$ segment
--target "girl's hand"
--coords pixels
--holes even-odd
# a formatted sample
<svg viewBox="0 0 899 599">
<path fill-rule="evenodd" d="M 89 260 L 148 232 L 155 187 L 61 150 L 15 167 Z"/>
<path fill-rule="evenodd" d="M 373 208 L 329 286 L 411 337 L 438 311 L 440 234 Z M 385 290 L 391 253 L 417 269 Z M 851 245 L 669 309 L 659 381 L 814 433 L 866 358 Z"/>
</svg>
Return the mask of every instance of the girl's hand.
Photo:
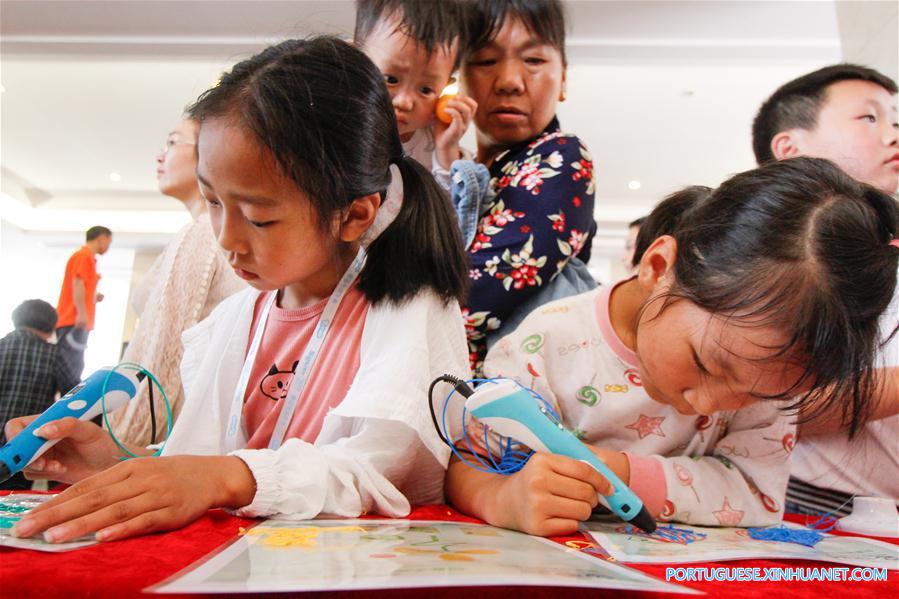
<svg viewBox="0 0 899 599">
<path fill-rule="evenodd" d="M 492 524 L 539 536 L 558 536 L 575 532 L 580 522 L 588 519 L 598 502 L 597 493 L 607 495 L 612 493 L 612 486 L 594 468 L 583 462 L 561 455 L 539 453 L 532 456 L 521 471 L 502 478 L 495 491 L 495 499 L 484 515 L 485 519 Z"/>
<path fill-rule="evenodd" d="M 434 127 L 435 141 L 435 151 L 439 164 L 445 169 L 449 170 L 453 162 L 461 157 L 459 142 L 467 130 L 477 108 L 477 102 L 468 96 L 458 95 L 446 104 L 445 111 L 452 117 L 452 121 L 449 125 L 436 118 Z"/>
<path fill-rule="evenodd" d="M 250 503 L 255 494 L 255 480 L 242 460 L 235 457 L 173 456 L 169 457 L 135 459 L 120 463 L 97 475 L 76 484 L 53 499 L 30 512 L 13 527 L 13 533 L 21 538 L 44 532 L 47 542 L 64 542 L 95 532 L 98 541 L 111 541 L 142 534 L 179 528 L 202 516 L 208 509 L 216 507 L 240 507 Z"/>
<path fill-rule="evenodd" d="M 44 425 L 35 432 L 41 437 L 49 440 L 58 439 L 61 440 L 22 471 L 27 479 L 46 479 L 68 483 L 74 483 L 93 475 L 118 463 L 121 453 L 106 431 L 89 421 L 81 421 L 71 416 Z M 32 415 L 9 420 L 5 427 L 6 439 L 12 439 L 38 416 Z"/>
</svg>

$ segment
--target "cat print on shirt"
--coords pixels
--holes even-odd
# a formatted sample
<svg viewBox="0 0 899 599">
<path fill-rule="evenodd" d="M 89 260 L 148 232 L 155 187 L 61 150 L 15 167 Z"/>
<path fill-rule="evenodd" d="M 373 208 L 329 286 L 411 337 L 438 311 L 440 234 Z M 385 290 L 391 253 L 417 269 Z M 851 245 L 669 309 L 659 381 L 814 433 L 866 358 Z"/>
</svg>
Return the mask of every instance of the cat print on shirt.
<svg viewBox="0 0 899 599">
<path fill-rule="evenodd" d="M 274 401 L 282 400 L 286 397 L 289 386 L 293 378 L 295 370 L 298 365 L 298 361 L 295 361 L 290 370 L 280 371 L 275 363 L 271 368 L 267 374 L 262 380 L 259 387 L 262 394 Z"/>
</svg>

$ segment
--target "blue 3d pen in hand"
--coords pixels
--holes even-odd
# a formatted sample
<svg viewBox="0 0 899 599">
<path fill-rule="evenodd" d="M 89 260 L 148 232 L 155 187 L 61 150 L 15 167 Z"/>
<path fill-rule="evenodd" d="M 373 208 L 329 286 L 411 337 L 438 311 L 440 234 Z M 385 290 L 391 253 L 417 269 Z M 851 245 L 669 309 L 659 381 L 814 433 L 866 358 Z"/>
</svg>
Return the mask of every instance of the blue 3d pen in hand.
<svg viewBox="0 0 899 599">
<path fill-rule="evenodd" d="M 539 404 L 528 391 L 512 380 L 506 380 L 495 384 L 482 384 L 466 401 L 466 408 L 472 416 L 498 434 L 511 438 L 538 452 L 545 452 L 563 455 L 585 462 L 594 468 L 609 481 L 615 491 L 610 496 L 598 495 L 599 501 L 620 518 L 646 532 L 651 533 L 656 529 L 656 523 L 644 506 L 642 502 L 620 478 L 582 442 L 549 414 L 545 407 Z"/>
<path fill-rule="evenodd" d="M 55 402 L 18 434 L 0 449 L 0 482 L 4 482 L 24 468 L 57 443 L 60 439 L 48 440 L 35 435 L 35 431 L 47 423 L 67 417 L 73 417 L 83 421 L 92 419 L 103 412 L 103 392 L 105 384 L 105 407 L 107 412 L 112 411 L 123 405 L 136 395 L 141 380 L 146 376 L 142 372 L 122 371 L 105 368 L 94 373 Z"/>
</svg>

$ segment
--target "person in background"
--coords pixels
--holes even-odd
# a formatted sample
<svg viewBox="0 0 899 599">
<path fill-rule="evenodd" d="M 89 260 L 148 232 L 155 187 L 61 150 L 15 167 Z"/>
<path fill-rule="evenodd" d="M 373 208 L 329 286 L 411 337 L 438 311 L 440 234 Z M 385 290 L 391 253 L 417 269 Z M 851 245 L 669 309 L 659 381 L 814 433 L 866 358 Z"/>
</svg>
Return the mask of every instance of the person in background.
<svg viewBox="0 0 899 599">
<path fill-rule="evenodd" d="M 173 127 L 156 159 L 158 184 L 160 192 L 181 202 L 191 215 L 191 222 L 183 227 L 155 261 L 132 297 L 132 306 L 140 319 L 123 357 L 123 361 L 139 363 L 154 374 L 166 392 L 176 421 L 181 410 L 184 393 L 179 370 L 183 349 L 180 334 L 208 316 L 222 300 L 246 287 L 230 267 L 215 238 L 196 178 L 198 122 L 190 118 L 183 118 Z M 127 443 L 155 443 L 148 401 L 146 397 L 148 387 L 144 385 L 138 395 L 120 409 L 108 416 L 115 435 Z M 157 416 L 165 417 L 163 398 L 156 393 L 154 411 Z"/>
<path fill-rule="evenodd" d="M 852 177 L 895 197 L 899 183 L 899 127 L 896 103 L 897 83 L 874 69 L 852 64 L 836 64 L 808 73 L 781 86 L 761 106 L 753 122 L 753 147 L 758 164 L 799 156 L 829 158 Z M 873 494 L 899 501 L 899 336 L 892 334 L 899 319 L 899 300 L 895 298 L 882 320 L 882 363 L 879 401 L 874 418 L 858 432 L 850 425 L 848 407 L 839 415 L 827 417 L 811 406 L 802 414 L 803 420 L 794 454 L 792 476 L 787 492 L 788 512 L 847 515 L 851 510 L 851 496 Z"/>
<path fill-rule="evenodd" d="M 565 18 L 562 3 L 556 0 L 479 0 L 469 5 L 469 45 L 463 59 L 462 88 L 476 101 L 477 161 L 489 167 L 493 196 L 482 212 L 473 242 L 468 246 L 470 290 L 464 309 L 472 370 L 478 372 L 489 345 L 512 331 L 529 312 L 548 301 L 596 288 L 596 284 L 586 267 L 596 226 L 594 219 L 594 173 L 591 155 L 577 136 L 563 132 L 555 115 L 558 103 L 566 99 Z"/>
<path fill-rule="evenodd" d="M 638 264 L 634 262 L 634 254 L 637 238 L 641 227 L 647 218 L 644 216 L 629 222 L 627 235 L 625 241 L 625 245 L 621 260 L 626 272 L 628 276 L 635 274 Z"/>
<path fill-rule="evenodd" d="M 96 256 L 106 254 L 112 242 L 112 232 L 104 226 L 94 226 L 87 230 L 85 244 L 69 257 L 67 264 L 57 306 L 58 320 L 56 332 L 58 341 L 61 347 L 80 355 L 82 363 L 89 333 L 94 327 L 96 303 L 103 301 L 103 294 L 96 291 L 100 277 L 96 267 Z"/>
<path fill-rule="evenodd" d="M 57 312 L 48 302 L 38 299 L 30 299 L 21 304 L 12 312 L 12 319 L 15 330 L 0 340 L 0 447 L 7 442 L 2 428 L 9 419 L 42 412 L 56 399 L 57 394 L 63 394 L 79 383 L 84 357 L 80 352 L 64 351 L 50 341 L 57 323 Z M 32 483 L 19 473 L 0 485 L 0 489 L 28 489 Z"/>
<path fill-rule="evenodd" d="M 358 0 L 353 42 L 368 55 L 382 73 L 392 102 L 404 151 L 433 173 L 444 188 L 449 189 L 449 172 L 453 162 L 463 157 L 459 144 L 472 119 L 476 106 L 471 98 L 458 94 L 445 105 L 445 112 L 452 120 L 448 123 L 436 118 L 436 109 L 442 90 L 453 81 L 453 75 L 459 65 L 465 32 L 462 3 L 458 0 Z"/>
</svg>

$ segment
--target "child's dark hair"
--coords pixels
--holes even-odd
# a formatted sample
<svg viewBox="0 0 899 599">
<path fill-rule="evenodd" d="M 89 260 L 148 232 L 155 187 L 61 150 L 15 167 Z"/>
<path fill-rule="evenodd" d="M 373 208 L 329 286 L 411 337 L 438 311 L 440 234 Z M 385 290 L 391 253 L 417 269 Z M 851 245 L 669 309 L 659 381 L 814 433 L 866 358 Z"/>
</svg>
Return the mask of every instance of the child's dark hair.
<svg viewBox="0 0 899 599">
<path fill-rule="evenodd" d="M 465 12 L 461 0 L 356 0 L 356 17 L 354 33 L 354 43 L 363 48 L 368 38 L 379 23 L 385 19 L 394 18 L 398 20 L 398 30 L 417 42 L 429 56 L 438 48 L 452 49 L 458 41 L 453 67 L 454 72 L 459 66 L 462 53 L 467 44 L 465 21 Z"/>
<path fill-rule="evenodd" d="M 450 201 L 428 171 L 403 152 L 389 95 L 378 68 L 358 49 L 334 37 L 325 36 L 302 40 L 287 40 L 239 63 L 221 78 L 220 84 L 204 93 L 188 112 L 201 122 L 213 118 L 230 119 L 254 134 L 261 146 L 269 149 L 283 173 L 304 192 L 318 213 L 323 230 L 335 213 L 348 207 L 354 199 L 375 193 L 385 194 L 390 182 L 390 164 L 396 164 L 403 178 L 404 202 L 394 221 L 369 245 L 367 262 L 360 275 L 358 286 L 373 305 L 386 298 L 397 303 L 409 298 L 423 288 L 430 288 L 446 301 L 464 298 L 468 264 Z"/>
<path fill-rule="evenodd" d="M 763 164 L 775 159 L 771 149 L 771 142 L 778 133 L 795 128 L 810 130 L 816 126 L 819 111 L 824 100 L 829 86 L 840 81 L 853 80 L 867 81 L 879 85 L 892 94 L 897 94 L 897 84 L 889 77 L 873 69 L 855 64 L 843 63 L 825 67 L 797 78 L 781 86 L 761 106 L 753 122 L 752 129 L 753 150 L 758 164 Z"/>
<path fill-rule="evenodd" d="M 529 32 L 542 41 L 556 48 L 561 54 L 563 65 L 567 65 L 565 48 L 566 26 L 566 17 L 564 8 L 560 0 L 472 0 L 468 6 L 467 15 L 469 41 L 466 54 L 473 53 L 491 42 L 501 30 L 507 18 L 518 18 Z"/>
<path fill-rule="evenodd" d="M 832 409 L 839 413 L 851 437 L 867 419 L 877 384 L 874 377 L 876 355 L 880 347 L 878 320 L 894 296 L 899 250 L 890 243 L 896 234 L 899 210 L 893 197 L 854 180 L 828 160 L 802 157 L 772 163 L 734 176 L 684 214 L 673 235 L 678 242 L 672 289 L 665 302 L 685 298 L 711 313 L 748 326 L 772 326 L 785 335 L 785 343 L 770 350 L 804 368 L 801 377 L 789 390 L 762 399 L 792 400 L 788 410 L 803 410 L 805 421 Z"/>
<path fill-rule="evenodd" d="M 642 256 L 655 239 L 664 235 L 672 235 L 686 211 L 710 196 L 712 189 L 704 186 L 688 186 L 668 196 L 659 203 L 648 216 L 643 219 L 635 243 L 632 264 L 635 267 L 639 266 Z"/>
</svg>

